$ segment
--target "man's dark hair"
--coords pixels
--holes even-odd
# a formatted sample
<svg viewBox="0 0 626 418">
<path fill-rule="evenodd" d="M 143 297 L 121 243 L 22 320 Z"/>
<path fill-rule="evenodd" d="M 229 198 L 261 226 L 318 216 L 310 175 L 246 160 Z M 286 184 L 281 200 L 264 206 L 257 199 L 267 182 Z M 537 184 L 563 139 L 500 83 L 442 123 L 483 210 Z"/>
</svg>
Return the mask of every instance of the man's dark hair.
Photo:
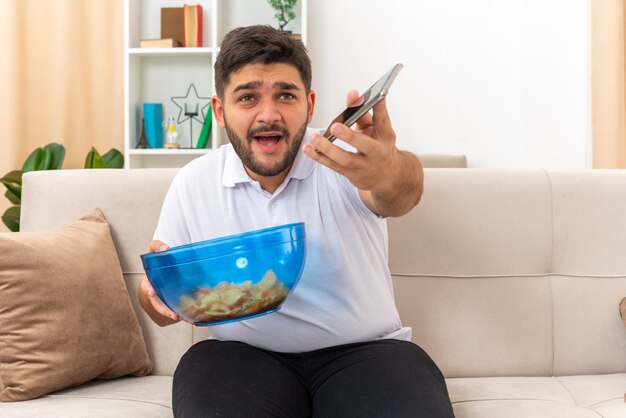
<svg viewBox="0 0 626 418">
<path fill-rule="evenodd" d="M 294 65 L 298 70 L 307 93 L 310 93 L 312 74 L 311 63 L 306 49 L 302 42 L 270 26 L 262 25 L 249 26 L 237 28 L 227 33 L 221 43 L 221 49 L 215 64 L 215 86 L 218 97 L 223 98 L 225 86 L 230 80 L 231 74 L 246 65 L 260 63 L 266 64 L 277 63 L 284 63 Z"/>
</svg>

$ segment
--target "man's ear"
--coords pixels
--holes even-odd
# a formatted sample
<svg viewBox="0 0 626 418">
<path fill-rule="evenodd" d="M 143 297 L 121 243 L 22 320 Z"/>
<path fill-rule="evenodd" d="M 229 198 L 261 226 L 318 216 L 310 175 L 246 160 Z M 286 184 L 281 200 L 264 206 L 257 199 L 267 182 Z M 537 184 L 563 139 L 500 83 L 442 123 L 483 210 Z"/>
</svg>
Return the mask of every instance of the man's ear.
<svg viewBox="0 0 626 418">
<path fill-rule="evenodd" d="M 309 93 L 307 100 L 308 102 L 308 123 L 311 123 L 313 116 L 315 103 L 316 95 L 315 93 L 312 89 Z"/>
<path fill-rule="evenodd" d="M 223 105 L 221 101 L 218 96 L 214 95 L 216 96 L 212 96 L 212 104 L 213 114 L 219 127 L 221 128 L 225 127 L 223 111 Z"/>
</svg>

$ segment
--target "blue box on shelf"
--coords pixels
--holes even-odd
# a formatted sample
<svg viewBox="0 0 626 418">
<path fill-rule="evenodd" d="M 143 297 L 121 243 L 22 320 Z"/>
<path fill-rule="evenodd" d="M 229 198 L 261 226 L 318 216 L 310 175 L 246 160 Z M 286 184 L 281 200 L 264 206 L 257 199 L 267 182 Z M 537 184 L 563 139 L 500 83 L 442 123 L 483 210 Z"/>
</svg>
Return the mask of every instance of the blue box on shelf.
<svg viewBox="0 0 626 418">
<path fill-rule="evenodd" d="M 163 148 L 163 105 L 160 103 L 143 103 L 143 109 L 145 124 L 145 131 L 148 148 Z"/>
</svg>

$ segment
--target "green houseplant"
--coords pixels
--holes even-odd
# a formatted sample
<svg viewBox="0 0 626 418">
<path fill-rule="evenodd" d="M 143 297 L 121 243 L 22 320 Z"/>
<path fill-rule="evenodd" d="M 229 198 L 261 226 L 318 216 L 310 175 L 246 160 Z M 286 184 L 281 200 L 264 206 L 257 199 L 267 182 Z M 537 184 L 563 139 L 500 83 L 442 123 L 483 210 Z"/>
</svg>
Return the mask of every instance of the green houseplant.
<svg viewBox="0 0 626 418">
<path fill-rule="evenodd" d="M 37 148 L 28 156 L 23 165 L 21 170 L 14 170 L 1 177 L 0 181 L 6 188 L 5 196 L 13 205 L 5 211 L 2 216 L 2 220 L 9 230 L 15 232 L 19 231 L 20 212 L 21 206 L 22 178 L 23 173 L 31 171 L 50 170 L 61 169 L 65 156 L 65 149 L 63 145 L 56 143 L 51 143 L 45 146 Z M 118 150 L 113 148 L 103 155 L 100 155 L 98 151 L 92 147 L 86 158 L 84 168 L 123 168 L 124 160 L 122 153 Z"/>
<path fill-rule="evenodd" d="M 275 11 L 274 17 L 277 19 L 280 31 L 284 31 L 285 26 L 296 17 L 295 11 L 294 11 L 297 1 L 298 0 L 267 0 L 268 2 Z"/>
</svg>

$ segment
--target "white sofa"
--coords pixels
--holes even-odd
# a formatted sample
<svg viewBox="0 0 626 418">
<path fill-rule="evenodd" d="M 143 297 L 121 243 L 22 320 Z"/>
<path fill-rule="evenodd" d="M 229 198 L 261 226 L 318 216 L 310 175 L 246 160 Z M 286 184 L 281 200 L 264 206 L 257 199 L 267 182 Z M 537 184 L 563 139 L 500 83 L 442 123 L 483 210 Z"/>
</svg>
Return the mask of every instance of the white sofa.
<svg viewBox="0 0 626 418">
<path fill-rule="evenodd" d="M 396 288 L 397 303 L 404 323 L 413 327 L 413 339 L 430 353 L 445 374 L 457 418 L 476 417 L 492 418 L 626 417 L 626 330 L 618 312 L 618 303 L 626 293 L 626 171 L 575 171 L 452 169 L 426 169 L 424 195 L 420 204 L 408 216 L 389 220 L 389 261 Z M 84 215 L 94 207 L 100 207 L 109 221 L 131 297 L 136 305 L 136 290 L 143 273 L 138 254 L 144 253 L 151 238 L 163 197 L 176 170 L 172 169 L 137 170 L 68 170 L 28 173 L 24 178 L 22 230 L 29 231 L 60 227 Z M 171 417 L 171 376 L 180 357 L 192 343 L 207 337 L 209 329 L 180 324 L 162 329 L 155 325 L 135 306 L 155 366 L 152 376 L 93 382 L 30 401 L 0 404 L 0 417 Z"/>
</svg>

